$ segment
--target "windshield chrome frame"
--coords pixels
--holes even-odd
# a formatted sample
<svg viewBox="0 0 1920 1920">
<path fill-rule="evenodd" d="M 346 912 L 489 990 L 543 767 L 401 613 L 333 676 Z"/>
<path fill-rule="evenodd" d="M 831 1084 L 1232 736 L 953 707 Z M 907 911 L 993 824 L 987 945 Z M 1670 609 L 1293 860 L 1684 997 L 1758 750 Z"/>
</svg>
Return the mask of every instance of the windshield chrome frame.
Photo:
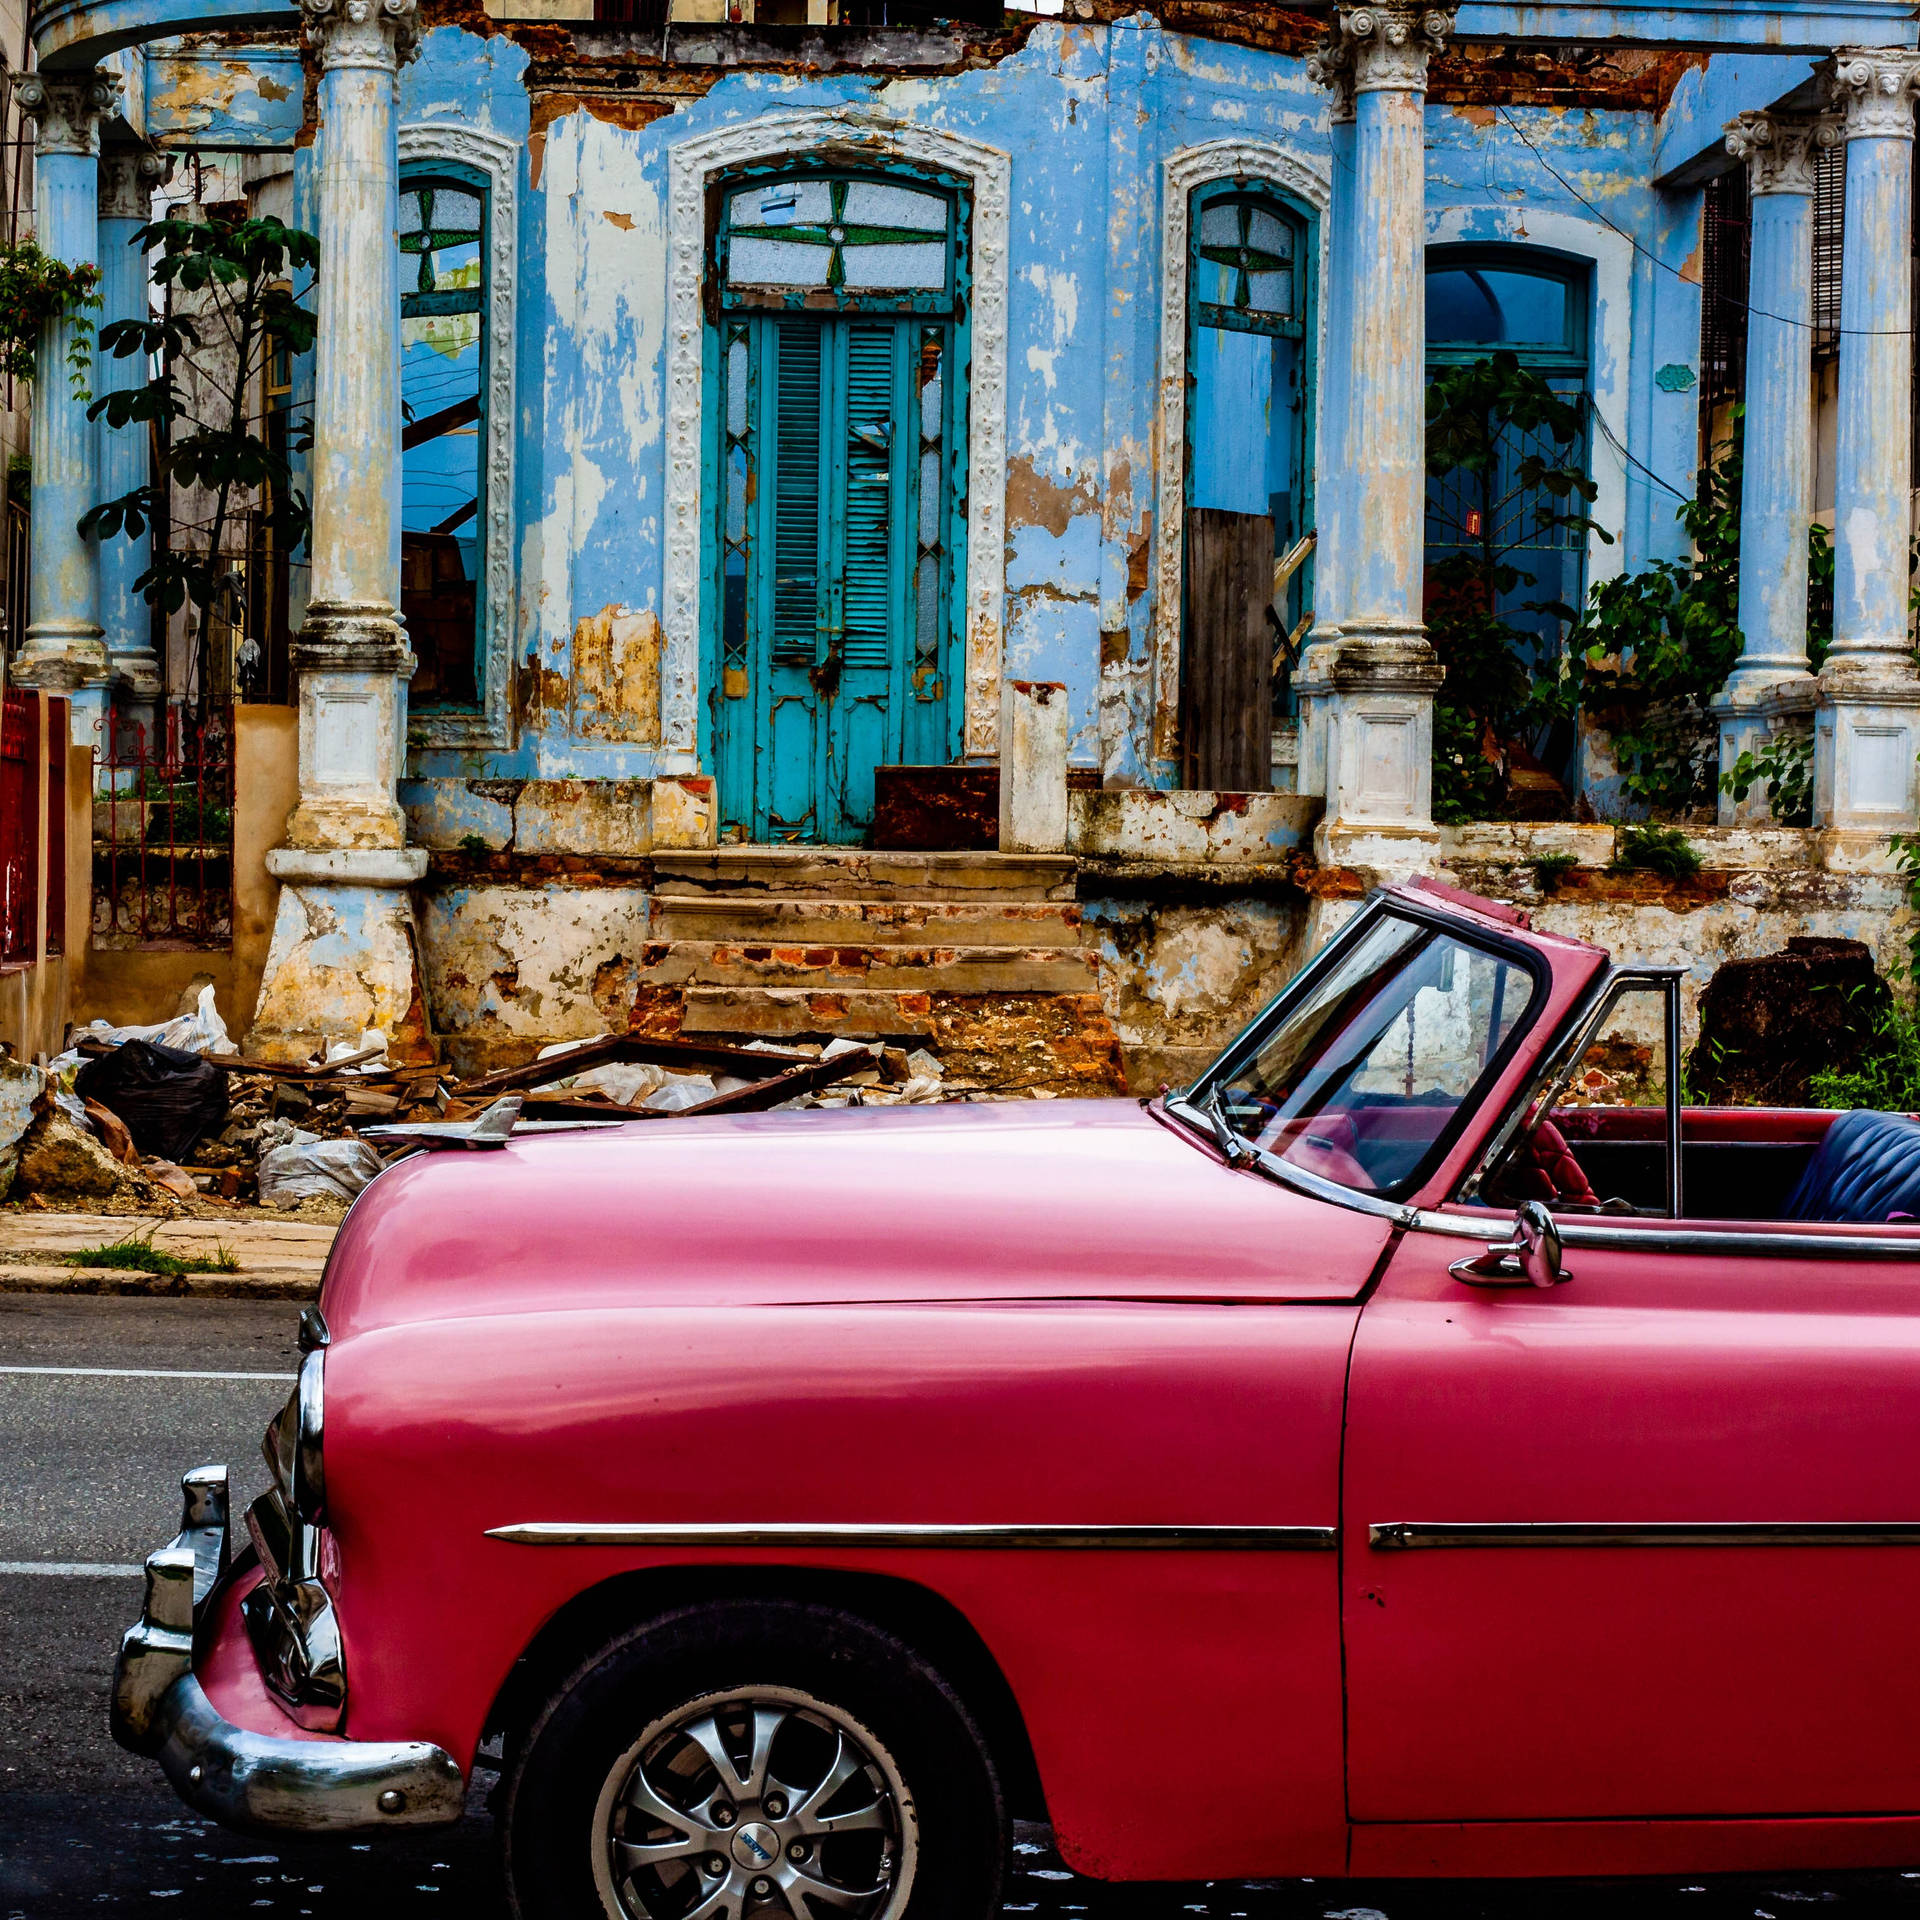
<svg viewBox="0 0 1920 1920">
<path fill-rule="evenodd" d="M 1551 970 L 1544 956 L 1532 947 L 1478 926 L 1466 927 L 1445 906 L 1377 888 L 1353 916 L 1187 1089 L 1165 1097 L 1165 1110 L 1219 1150 L 1206 1100 L 1241 1066 L 1256 1055 L 1275 1025 L 1359 944 L 1382 917 L 1402 918 L 1518 965 L 1532 981 L 1528 1003 L 1491 1062 L 1484 1067 L 1476 1084 L 1494 1085 L 1536 1025 L 1551 992 Z M 1288 1163 L 1235 1132 L 1253 1165 L 1304 1194 L 1410 1225 L 1417 1209 L 1386 1194 L 1364 1194 Z M 1429 1177 L 1480 1108 L 1470 1097 L 1462 1101 L 1434 1141 L 1426 1163 L 1399 1185 L 1406 1189 Z"/>
</svg>

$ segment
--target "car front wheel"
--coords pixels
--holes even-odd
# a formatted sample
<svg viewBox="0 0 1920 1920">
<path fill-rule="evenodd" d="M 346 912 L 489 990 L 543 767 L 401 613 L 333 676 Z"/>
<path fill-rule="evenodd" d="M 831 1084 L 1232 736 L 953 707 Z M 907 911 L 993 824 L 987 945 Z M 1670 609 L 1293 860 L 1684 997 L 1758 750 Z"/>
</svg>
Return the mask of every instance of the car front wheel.
<svg viewBox="0 0 1920 1920">
<path fill-rule="evenodd" d="M 637 1628 L 602 1649 L 556 1693 L 520 1745 L 505 1788 L 503 1831 L 509 1890 L 522 1920 L 928 1920 L 983 1920 L 997 1909 L 1006 1842 L 1003 1804 L 991 1760 L 965 1707 L 927 1662 L 891 1635 L 837 1609 L 811 1604 L 740 1600 L 685 1609 Z"/>
</svg>

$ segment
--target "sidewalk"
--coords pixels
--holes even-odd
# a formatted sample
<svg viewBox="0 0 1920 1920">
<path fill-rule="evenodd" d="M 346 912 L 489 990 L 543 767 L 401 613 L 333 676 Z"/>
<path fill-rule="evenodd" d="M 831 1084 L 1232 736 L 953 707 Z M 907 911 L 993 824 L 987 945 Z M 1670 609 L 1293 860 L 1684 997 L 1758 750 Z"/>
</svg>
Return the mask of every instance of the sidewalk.
<svg viewBox="0 0 1920 1920">
<path fill-rule="evenodd" d="M 157 1295 L 300 1300 L 315 1298 L 336 1227 L 328 1223 L 248 1217 L 220 1220 L 7 1210 L 0 1213 L 0 1292 Z M 70 1256 L 131 1237 L 151 1240 L 156 1249 L 182 1257 L 215 1257 L 223 1249 L 237 1261 L 237 1271 L 170 1276 L 118 1268 L 67 1265 Z"/>
</svg>

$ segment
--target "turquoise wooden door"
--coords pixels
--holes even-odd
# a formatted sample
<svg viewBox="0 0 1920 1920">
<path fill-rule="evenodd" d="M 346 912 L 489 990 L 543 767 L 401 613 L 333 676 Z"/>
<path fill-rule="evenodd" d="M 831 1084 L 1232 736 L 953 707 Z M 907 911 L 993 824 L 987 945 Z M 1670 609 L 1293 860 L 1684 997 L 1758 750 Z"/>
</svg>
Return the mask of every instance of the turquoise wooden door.
<svg viewBox="0 0 1920 1920">
<path fill-rule="evenodd" d="M 956 528 L 963 507 L 954 320 L 913 310 L 889 312 L 870 298 L 842 311 L 781 309 L 725 315 L 716 331 L 715 413 L 721 424 L 709 469 L 717 511 L 708 709 L 724 834 L 756 841 L 862 842 L 871 827 L 876 767 L 946 761 L 954 751 L 958 718 Z M 860 231 L 837 190 L 826 201 L 825 233 Z M 945 278 L 945 235 L 895 227 L 917 245 L 938 243 Z M 789 181 L 739 196 L 760 203 L 792 189 Z"/>
</svg>

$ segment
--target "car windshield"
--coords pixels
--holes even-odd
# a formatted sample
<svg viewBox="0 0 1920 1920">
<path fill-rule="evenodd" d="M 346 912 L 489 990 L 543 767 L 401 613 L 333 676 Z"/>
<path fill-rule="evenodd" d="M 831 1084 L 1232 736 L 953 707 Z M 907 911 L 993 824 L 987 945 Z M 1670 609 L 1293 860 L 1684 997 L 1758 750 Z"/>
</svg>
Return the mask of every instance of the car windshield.
<svg viewBox="0 0 1920 1920">
<path fill-rule="evenodd" d="M 1255 1032 L 1197 1091 L 1204 1103 L 1218 1092 L 1220 1112 L 1234 1132 L 1280 1160 L 1360 1192 L 1382 1194 L 1405 1188 L 1425 1173 L 1461 1112 L 1476 1100 L 1535 997 L 1535 978 L 1521 961 L 1475 945 L 1444 929 L 1389 912 L 1375 917 L 1349 948 L 1304 985 L 1269 1029 Z"/>
</svg>

